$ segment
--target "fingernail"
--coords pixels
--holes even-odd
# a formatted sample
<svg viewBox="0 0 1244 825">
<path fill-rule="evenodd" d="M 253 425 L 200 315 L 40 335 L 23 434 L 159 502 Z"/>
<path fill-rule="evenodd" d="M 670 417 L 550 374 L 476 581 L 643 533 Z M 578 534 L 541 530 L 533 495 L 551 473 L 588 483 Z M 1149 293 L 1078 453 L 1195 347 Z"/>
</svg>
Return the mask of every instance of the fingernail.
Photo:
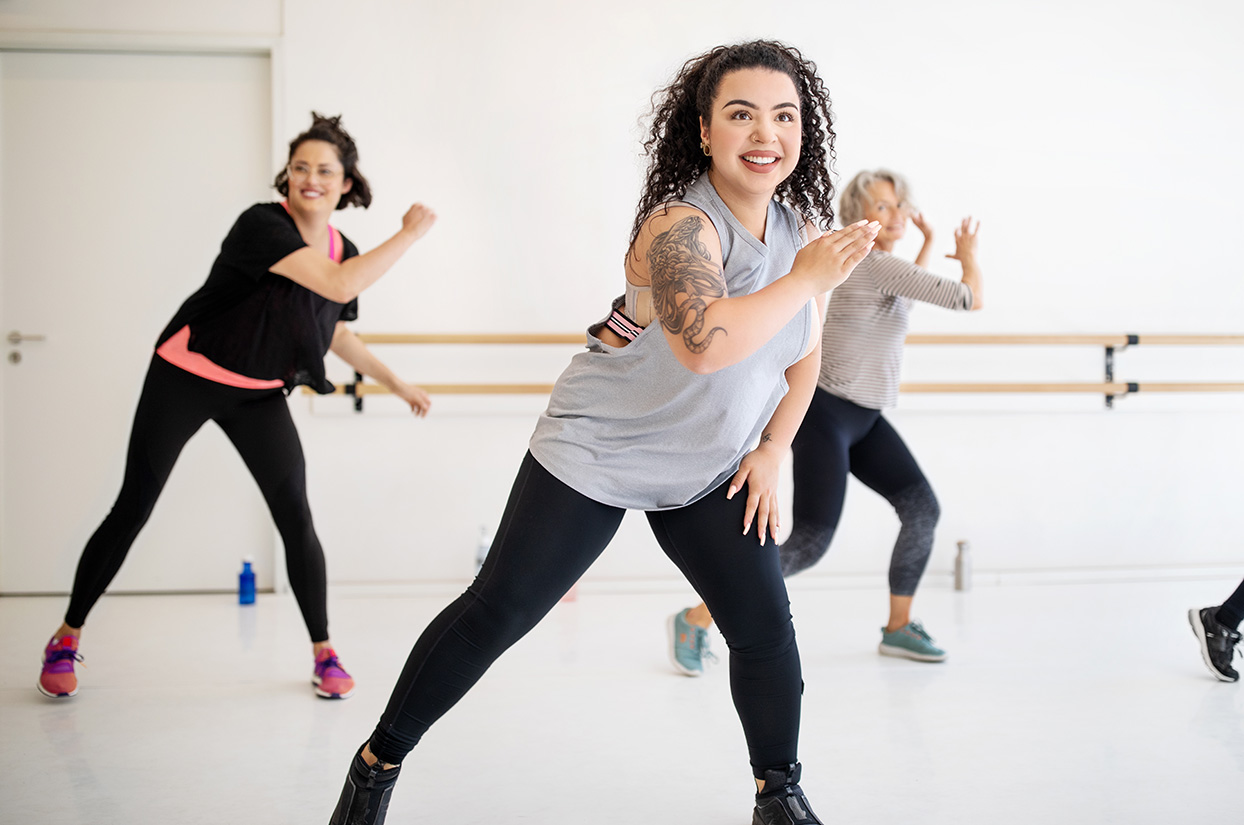
<svg viewBox="0 0 1244 825">
<path fill-rule="evenodd" d="M 732 498 L 733 495 L 737 492 L 737 488 L 733 485 L 728 488 L 727 497 L 728 500 Z"/>
</svg>

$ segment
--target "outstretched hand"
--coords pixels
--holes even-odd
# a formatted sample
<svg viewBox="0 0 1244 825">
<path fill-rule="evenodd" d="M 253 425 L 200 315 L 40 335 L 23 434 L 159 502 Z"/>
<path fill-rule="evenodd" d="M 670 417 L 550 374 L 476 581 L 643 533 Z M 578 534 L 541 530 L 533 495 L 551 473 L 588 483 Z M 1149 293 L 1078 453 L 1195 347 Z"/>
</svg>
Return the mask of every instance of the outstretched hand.
<svg viewBox="0 0 1244 825">
<path fill-rule="evenodd" d="M 973 228 L 972 220 L 970 216 L 964 218 L 955 231 L 955 238 L 956 248 L 955 252 L 946 254 L 946 258 L 955 259 L 961 261 L 974 261 L 977 248 L 977 235 L 980 225 L 979 220 Z"/>
<path fill-rule="evenodd" d="M 420 203 L 416 203 L 410 207 L 402 218 L 403 230 L 413 235 L 414 240 L 421 238 L 435 223 L 437 216 L 434 211 Z"/>
<path fill-rule="evenodd" d="M 430 395 L 420 387 L 403 382 L 397 386 L 394 392 L 404 401 L 409 404 L 413 413 L 419 417 L 426 417 L 431 405 Z"/>
<path fill-rule="evenodd" d="M 933 236 L 933 229 L 931 225 L 925 217 L 922 212 L 915 212 L 910 218 L 914 226 L 920 231 L 927 243 Z"/>
<path fill-rule="evenodd" d="M 855 267 L 870 251 L 880 226 L 878 222 L 860 221 L 836 232 L 825 234 L 805 245 L 796 256 L 792 269 L 792 274 L 799 273 L 811 279 L 817 294 L 827 292 L 845 281 Z"/>
</svg>

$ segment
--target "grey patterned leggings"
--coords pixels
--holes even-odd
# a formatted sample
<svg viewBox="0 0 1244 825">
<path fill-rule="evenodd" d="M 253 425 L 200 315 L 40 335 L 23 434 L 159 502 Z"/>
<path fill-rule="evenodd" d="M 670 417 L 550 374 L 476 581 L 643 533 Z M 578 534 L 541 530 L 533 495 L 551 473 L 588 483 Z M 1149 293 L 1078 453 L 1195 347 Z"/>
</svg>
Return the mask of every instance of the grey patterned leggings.
<svg viewBox="0 0 1244 825">
<path fill-rule="evenodd" d="M 793 444 L 794 501 L 793 505 L 794 529 L 779 551 L 783 574 L 789 576 L 813 565 L 827 552 L 842 513 L 848 472 L 886 499 L 895 509 L 902 525 L 890 560 L 889 583 L 892 595 L 913 596 L 928 561 L 940 512 L 936 497 L 908 448 L 880 411 L 862 407 L 818 388 Z"/>
</svg>

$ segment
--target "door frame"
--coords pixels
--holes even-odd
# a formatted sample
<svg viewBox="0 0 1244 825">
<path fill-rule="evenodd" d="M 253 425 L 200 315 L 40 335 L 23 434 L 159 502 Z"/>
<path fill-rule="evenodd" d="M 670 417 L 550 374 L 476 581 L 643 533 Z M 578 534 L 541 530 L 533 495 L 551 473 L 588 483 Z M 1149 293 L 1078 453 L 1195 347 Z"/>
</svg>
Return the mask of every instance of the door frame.
<svg viewBox="0 0 1244 825">
<path fill-rule="evenodd" d="M 282 36 L 223 35 L 207 35 L 187 33 L 143 33 L 33 31 L 0 31 L 0 52 L 66 52 L 191 55 L 195 54 L 259 56 L 267 59 L 270 67 L 269 114 L 271 129 L 271 168 L 276 169 L 285 159 L 284 99 L 285 51 Z M 276 593 L 288 593 L 290 589 L 284 555 L 281 551 L 278 537 L 277 551 L 273 553 L 273 586 Z M 0 498 L 5 496 L 4 473 L 0 473 Z M 5 445 L 0 434 L 0 463 L 5 459 Z M 0 402 L 3 398 L 4 386 L 0 381 Z M 0 404 L 0 416 L 3 416 L 3 404 Z"/>
</svg>

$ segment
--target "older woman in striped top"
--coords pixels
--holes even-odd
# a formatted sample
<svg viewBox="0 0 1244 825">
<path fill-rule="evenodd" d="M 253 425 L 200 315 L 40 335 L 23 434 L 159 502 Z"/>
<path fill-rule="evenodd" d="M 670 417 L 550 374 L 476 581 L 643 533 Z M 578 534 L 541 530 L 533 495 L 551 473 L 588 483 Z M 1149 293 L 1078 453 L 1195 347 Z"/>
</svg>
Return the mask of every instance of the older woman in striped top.
<svg viewBox="0 0 1244 825">
<path fill-rule="evenodd" d="M 823 329 L 822 357 L 817 390 L 793 444 L 794 527 L 780 549 L 783 574 L 788 576 L 814 565 L 827 551 L 840 518 L 849 473 L 885 498 L 894 508 L 902 525 L 891 557 L 889 619 L 882 631 L 879 653 L 922 661 L 943 661 L 947 655 L 911 617 L 911 602 L 931 552 L 939 510 L 938 500 L 907 446 L 882 413 L 897 401 L 903 347 L 914 302 L 921 301 L 954 310 L 979 310 L 983 304 L 982 274 L 976 259 L 978 225 L 966 217 L 955 230 L 955 251 L 945 256 L 961 262 L 962 280 L 944 279 L 925 268 L 932 254 L 933 232 L 921 214 L 911 206 L 907 181 L 893 171 L 879 170 L 857 173 L 841 195 L 841 220 L 847 225 L 864 218 L 881 223 L 874 247 L 848 280 L 832 292 Z M 676 669 L 687 675 L 701 675 L 711 617 L 703 603 L 670 617 L 671 652 Z M 891 254 L 897 242 L 903 238 L 910 219 L 925 239 L 914 264 Z"/>
</svg>

